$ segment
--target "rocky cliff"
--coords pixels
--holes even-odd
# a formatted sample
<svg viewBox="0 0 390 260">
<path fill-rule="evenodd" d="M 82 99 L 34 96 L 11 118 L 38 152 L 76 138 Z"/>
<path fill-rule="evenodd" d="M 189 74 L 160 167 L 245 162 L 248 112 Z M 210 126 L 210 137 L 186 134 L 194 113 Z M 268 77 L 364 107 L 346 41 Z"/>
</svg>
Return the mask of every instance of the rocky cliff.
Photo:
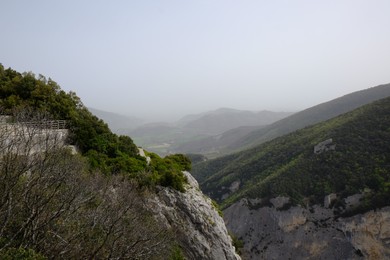
<svg viewBox="0 0 390 260">
<path fill-rule="evenodd" d="M 169 188 L 161 188 L 154 197 L 149 200 L 148 205 L 151 211 L 155 213 L 159 219 L 168 229 L 172 229 L 175 233 L 177 240 L 182 251 L 187 259 L 211 259 L 215 260 L 224 259 L 241 259 L 235 252 L 235 248 L 232 245 L 232 241 L 227 231 L 224 221 L 212 203 L 210 199 L 203 194 L 200 190 L 197 181 L 187 172 L 185 172 L 189 184 L 186 187 L 186 192 L 183 193 Z"/>
<path fill-rule="evenodd" d="M 371 211 L 346 218 L 336 217 L 333 209 L 320 205 L 304 208 L 300 206 L 290 206 L 288 198 L 279 197 L 268 201 L 244 199 L 232 205 L 224 211 L 224 216 L 227 226 L 235 235 L 243 240 L 244 244 L 242 259 L 390 259 L 390 206 L 375 211 Z"/>
</svg>

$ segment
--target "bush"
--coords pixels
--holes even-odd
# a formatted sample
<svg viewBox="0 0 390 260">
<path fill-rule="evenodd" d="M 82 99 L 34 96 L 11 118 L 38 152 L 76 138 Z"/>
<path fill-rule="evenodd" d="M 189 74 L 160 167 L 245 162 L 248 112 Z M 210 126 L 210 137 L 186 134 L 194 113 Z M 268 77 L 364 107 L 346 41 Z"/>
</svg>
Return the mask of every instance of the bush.
<svg viewBox="0 0 390 260">
<path fill-rule="evenodd" d="M 232 243 L 235 248 L 237 254 L 241 255 L 242 250 L 244 246 L 244 244 L 243 240 L 240 239 L 236 237 L 233 233 L 229 232 L 229 234 L 232 240 Z"/>
<path fill-rule="evenodd" d="M 181 192 L 185 192 L 184 184 L 188 181 L 187 180 L 185 176 L 182 172 L 178 171 L 165 171 L 160 175 L 158 184 L 162 185 L 160 186 L 171 187 Z"/>
<path fill-rule="evenodd" d="M 173 164 L 176 169 L 183 171 L 190 171 L 191 169 L 191 161 L 189 158 L 182 154 L 173 154 L 175 155 L 170 155 L 165 157 L 164 160 Z"/>
<path fill-rule="evenodd" d="M 172 260 L 185 260 L 185 258 L 182 252 L 182 249 L 177 245 L 172 248 L 172 252 L 171 255 L 169 259 Z"/>
<path fill-rule="evenodd" d="M 0 259 L 5 260 L 45 260 L 46 258 L 40 254 L 36 253 L 35 251 L 31 249 L 19 248 L 9 248 L 3 251 L 0 251 Z"/>
</svg>

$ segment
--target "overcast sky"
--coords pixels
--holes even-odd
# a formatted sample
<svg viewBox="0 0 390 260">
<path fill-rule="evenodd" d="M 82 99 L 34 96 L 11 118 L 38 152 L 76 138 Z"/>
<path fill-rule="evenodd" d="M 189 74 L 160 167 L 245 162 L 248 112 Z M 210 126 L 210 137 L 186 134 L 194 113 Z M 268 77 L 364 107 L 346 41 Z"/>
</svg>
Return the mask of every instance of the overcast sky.
<svg viewBox="0 0 390 260">
<path fill-rule="evenodd" d="M 163 120 L 175 118 L 189 113 L 201 112 L 222 107 L 252 110 L 297 111 L 354 91 L 390 82 L 390 0 L 284 0 L 126 0 L 121 1 L 77 0 L 56 1 L 50 0 L 0 0 L 0 63 L 19 71 L 29 71 L 51 77 L 66 91 L 74 90 L 86 106 L 124 114 Z"/>
</svg>

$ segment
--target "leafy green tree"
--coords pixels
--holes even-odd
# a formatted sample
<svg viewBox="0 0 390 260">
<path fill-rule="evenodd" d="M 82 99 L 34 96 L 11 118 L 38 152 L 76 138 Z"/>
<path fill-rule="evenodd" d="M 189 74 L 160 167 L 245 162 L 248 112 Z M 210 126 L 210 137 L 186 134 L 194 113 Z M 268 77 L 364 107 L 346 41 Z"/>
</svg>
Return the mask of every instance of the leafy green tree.
<svg viewBox="0 0 390 260">
<path fill-rule="evenodd" d="M 48 116 L 52 119 L 56 119 L 67 120 L 68 126 L 70 131 L 68 143 L 75 145 L 84 157 L 88 158 L 91 171 L 99 170 L 106 175 L 124 173 L 131 177 L 138 178 L 137 174 L 142 171 L 149 171 L 153 173 L 148 182 L 157 185 L 162 185 L 174 187 L 183 191 L 182 183 L 185 179 L 180 171 L 189 170 L 191 166 L 190 162 L 184 155 L 173 155 L 163 160 L 157 156 L 151 166 L 147 169 L 145 158 L 138 156 L 138 149 L 129 136 L 118 136 L 110 131 L 108 125 L 91 113 L 83 104 L 78 96 L 73 92 L 65 93 L 56 82 L 51 79 L 47 79 L 42 75 L 36 76 L 32 73 L 19 73 L 11 69 L 5 69 L 0 63 L 0 106 L 3 110 L 3 114 L 16 116 L 20 111 L 31 110 L 31 117 L 38 113 Z"/>
</svg>

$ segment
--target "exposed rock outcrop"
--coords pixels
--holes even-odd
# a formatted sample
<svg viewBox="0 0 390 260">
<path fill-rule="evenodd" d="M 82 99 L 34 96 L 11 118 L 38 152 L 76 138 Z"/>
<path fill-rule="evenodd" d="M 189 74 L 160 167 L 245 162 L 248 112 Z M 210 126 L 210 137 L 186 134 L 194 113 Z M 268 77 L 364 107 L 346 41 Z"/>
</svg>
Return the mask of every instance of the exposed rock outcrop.
<svg viewBox="0 0 390 260">
<path fill-rule="evenodd" d="M 333 150 L 335 150 L 336 146 L 337 145 L 333 144 L 333 139 L 328 139 L 324 141 L 319 143 L 315 146 L 314 147 L 314 153 L 317 154 L 321 154 L 321 153 Z"/>
<path fill-rule="evenodd" d="M 342 220 L 340 224 L 340 228 L 344 233 L 346 237 L 356 249 L 369 259 L 390 259 L 390 206 L 377 211 L 372 211 L 346 219 Z"/>
<path fill-rule="evenodd" d="M 329 208 L 332 203 L 336 200 L 337 196 L 337 194 L 336 193 L 332 193 L 324 197 L 324 206 L 325 208 Z"/>
<path fill-rule="evenodd" d="M 145 153 L 144 149 L 140 148 L 138 148 L 138 153 L 140 156 L 145 158 L 147 163 L 147 165 L 149 165 L 151 161 L 151 158 L 150 157 L 145 155 Z"/>
<path fill-rule="evenodd" d="M 228 229 L 244 242 L 244 248 L 242 254 L 243 259 L 390 259 L 390 207 L 386 207 L 376 211 L 372 211 L 347 218 L 336 218 L 332 209 L 316 205 L 308 209 L 298 206 L 287 208 L 276 203 L 278 207 L 271 204 L 259 208 L 250 201 L 243 199 L 224 210 L 224 216 Z"/>
<path fill-rule="evenodd" d="M 6 147 L 6 151 L 27 155 L 31 155 L 44 152 L 55 147 L 64 147 L 70 130 L 63 128 L 65 124 L 61 125 L 57 122 L 64 122 L 59 120 L 57 121 L 29 122 L 25 123 L 8 123 L 0 122 L 0 132 L 2 135 L 0 142 L 1 147 Z M 54 125 L 57 127 L 52 127 Z"/>
<path fill-rule="evenodd" d="M 184 193 L 167 188 L 161 188 L 155 197 L 149 201 L 149 207 L 167 227 L 172 229 L 175 233 L 185 256 L 189 259 L 240 259 L 232 245 L 232 241 L 228 233 L 223 219 L 213 205 L 210 199 L 203 194 L 200 190 L 197 182 L 188 172 L 184 172 L 189 182 Z"/>
</svg>

